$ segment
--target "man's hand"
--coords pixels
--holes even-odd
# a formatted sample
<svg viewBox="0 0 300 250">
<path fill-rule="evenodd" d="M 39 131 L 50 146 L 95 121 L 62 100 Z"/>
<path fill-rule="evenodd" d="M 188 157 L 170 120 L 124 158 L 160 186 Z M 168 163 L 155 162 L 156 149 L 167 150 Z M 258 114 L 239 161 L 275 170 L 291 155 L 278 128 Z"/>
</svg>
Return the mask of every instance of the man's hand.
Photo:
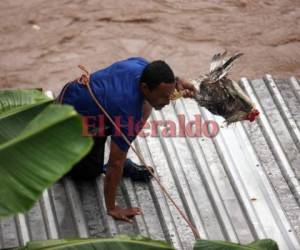
<svg viewBox="0 0 300 250">
<path fill-rule="evenodd" d="M 183 96 L 183 97 L 188 98 L 194 97 L 196 93 L 196 89 L 194 85 L 187 81 L 183 79 L 178 78 L 176 79 L 177 83 L 177 90 L 182 92 Z"/>
<path fill-rule="evenodd" d="M 115 208 L 109 211 L 108 210 L 108 215 L 112 216 L 114 219 L 118 220 L 122 220 L 128 222 L 132 224 L 133 222 L 130 218 L 134 217 L 136 215 L 141 215 L 142 213 L 141 209 L 137 207 L 131 208 L 121 208 L 116 206 Z"/>
</svg>

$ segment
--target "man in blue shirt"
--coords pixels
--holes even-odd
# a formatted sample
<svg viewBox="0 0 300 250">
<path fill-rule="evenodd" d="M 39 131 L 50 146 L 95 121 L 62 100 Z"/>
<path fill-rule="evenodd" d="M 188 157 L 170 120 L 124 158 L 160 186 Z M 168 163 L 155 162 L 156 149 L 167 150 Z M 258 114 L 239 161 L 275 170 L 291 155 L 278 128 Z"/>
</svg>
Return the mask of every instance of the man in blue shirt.
<svg viewBox="0 0 300 250">
<path fill-rule="evenodd" d="M 193 95 L 195 90 L 194 86 L 182 80 L 176 81 L 172 70 L 164 61 L 155 61 L 150 63 L 143 58 L 135 57 L 123 61 L 119 61 L 104 69 L 97 71 L 90 75 L 89 82 L 90 87 L 94 95 L 106 111 L 118 124 L 120 130 L 126 135 L 127 139 L 131 142 L 136 138 L 138 130 L 133 132 L 129 125 L 138 125 L 142 121 L 146 121 L 150 115 L 152 108 L 159 110 L 170 102 L 170 97 L 177 85 L 177 88 L 184 91 L 184 97 L 189 97 Z M 104 193 L 106 206 L 108 214 L 117 219 L 131 222 L 130 218 L 141 213 L 140 208 L 123 208 L 115 206 L 116 191 L 122 176 L 130 176 L 134 180 L 149 180 L 150 174 L 145 168 L 134 163 L 125 157 L 130 146 L 122 137 L 116 128 L 109 121 L 101 111 L 91 96 L 86 86 L 78 81 L 74 81 L 65 85 L 58 99 L 62 103 L 72 105 L 83 117 L 102 117 L 104 122 L 100 126 L 94 135 L 94 145 L 89 154 L 76 165 L 73 168 L 68 175 L 78 179 L 89 179 L 94 178 L 104 172 L 106 172 L 104 184 Z M 107 168 L 103 165 L 104 157 L 104 147 L 107 135 L 111 136 L 110 153 Z M 89 122 L 94 121 L 94 119 L 85 119 Z"/>
</svg>

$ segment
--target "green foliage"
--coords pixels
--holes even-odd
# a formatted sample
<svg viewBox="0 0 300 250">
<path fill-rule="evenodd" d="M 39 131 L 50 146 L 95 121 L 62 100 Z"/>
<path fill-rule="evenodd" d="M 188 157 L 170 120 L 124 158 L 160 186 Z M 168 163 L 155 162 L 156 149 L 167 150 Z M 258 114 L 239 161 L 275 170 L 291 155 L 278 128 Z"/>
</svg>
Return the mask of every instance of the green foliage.
<svg viewBox="0 0 300 250">
<path fill-rule="evenodd" d="M 25 247 L 16 249 L 17 250 L 44 250 L 42 249 L 53 250 L 107 250 L 142 250 L 174 250 L 174 248 L 162 241 L 151 240 L 151 239 L 139 236 L 137 237 L 122 236 L 118 236 L 114 238 L 100 238 L 78 239 L 63 239 L 59 240 L 37 241 L 29 242 Z"/>
<path fill-rule="evenodd" d="M 8 90 L 0 91 L 0 116 L 2 117 L 6 115 L 12 115 L 13 113 L 17 113 L 23 110 L 25 110 L 31 106 L 42 103 L 47 102 L 52 102 L 52 100 L 46 96 L 40 91 L 38 90 L 34 90 L 19 89 L 15 90 Z"/>
<path fill-rule="evenodd" d="M 7 91 L 0 91 L 0 179 L 0 218 L 20 212 L 24 212 L 31 208 L 36 201 L 38 200 L 44 189 L 48 187 L 71 169 L 71 167 L 83 157 L 90 149 L 92 145 L 92 139 L 81 136 L 82 130 L 80 118 L 72 107 L 52 104 L 52 101 L 37 90 L 9 90 Z"/>
<path fill-rule="evenodd" d="M 278 246 L 275 241 L 274 241 L 270 239 L 265 239 L 261 240 L 258 240 L 247 245 L 243 245 L 235 243 L 223 241 L 219 241 L 199 240 L 197 241 L 194 247 L 194 250 L 279 250 Z"/>
<path fill-rule="evenodd" d="M 147 250 L 170 249 L 175 249 L 165 242 L 161 241 L 156 241 L 140 236 L 132 237 L 121 235 L 114 238 L 110 238 L 70 239 L 64 239 L 41 241 L 35 241 L 29 242 L 25 247 L 19 248 L 14 249 L 17 250 L 41 250 L 45 249 L 58 250 L 113 250 L 117 249 L 124 250 L 141 250 L 139 249 Z M 194 250 L 278 250 L 277 244 L 273 240 L 267 239 L 262 240 L 258 240 L 250 244 L 246 245 L 242 245 L 230 242 L 220 241 L 198 240 L 194 246 Z"/>
</svg>

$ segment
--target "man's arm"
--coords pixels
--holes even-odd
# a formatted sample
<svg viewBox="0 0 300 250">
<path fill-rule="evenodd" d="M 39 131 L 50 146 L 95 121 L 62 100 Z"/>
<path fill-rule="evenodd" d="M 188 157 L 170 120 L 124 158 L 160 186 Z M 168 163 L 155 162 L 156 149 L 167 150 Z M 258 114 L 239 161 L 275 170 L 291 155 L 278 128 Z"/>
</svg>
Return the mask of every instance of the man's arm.
<svg viewBox="0 0 300 250">
<path fill-rule="evenodd" d="M 123 220 L 131 223 L 133 222 L 129 219 L 134 216 L 141 214 L 141 208 L 121 208 L 115 205 L 116 196 L 117 188 L 121 180 L 123 172 L 123 165 L 126 158 L 127 153 L 122 151 L 112 140 L 111 142 L 111 149 L 108 164 L 108 168 L 105 179 L 104 184 L 104 192 L 105 200 L 107 211 L 107 213 L 116 219 Z"/>
</svg>

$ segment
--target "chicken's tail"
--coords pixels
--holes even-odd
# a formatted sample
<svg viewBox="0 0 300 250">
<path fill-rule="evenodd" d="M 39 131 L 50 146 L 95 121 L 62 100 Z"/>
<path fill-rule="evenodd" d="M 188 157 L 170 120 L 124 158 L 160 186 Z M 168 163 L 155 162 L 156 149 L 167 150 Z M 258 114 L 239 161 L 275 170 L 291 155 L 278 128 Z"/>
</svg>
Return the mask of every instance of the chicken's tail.
<svg viewBox="0 0 300 250">
<path fill-rule="evenodd" d="M 216 54 L 213 56 L 212 61 L 210 66 L 209 79 L 215 82 L 220 80 L 227 75 L 233 65 L 233 63 L 235 60 L 243 55 L 243 53 L 237 53 L 235 54 L 231 57 L 227 59 L 225 59 L 225 58 L 227 51 L 224 51 L 226 52 Z"/>
</svg>

